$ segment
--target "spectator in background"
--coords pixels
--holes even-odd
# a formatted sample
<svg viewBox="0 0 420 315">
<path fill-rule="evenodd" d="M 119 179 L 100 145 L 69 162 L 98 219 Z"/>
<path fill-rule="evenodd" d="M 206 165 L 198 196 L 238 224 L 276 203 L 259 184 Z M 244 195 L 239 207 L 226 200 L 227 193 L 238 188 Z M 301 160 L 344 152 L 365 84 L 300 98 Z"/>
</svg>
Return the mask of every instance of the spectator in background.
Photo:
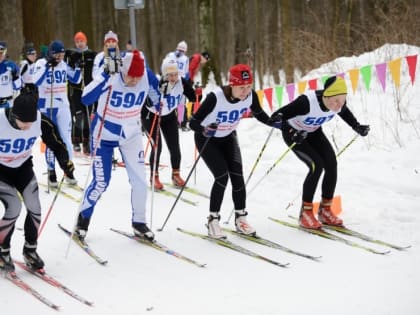
<svg viewBox="0 0 420 315">
<path fill-rule="evenodd" d="M 130 41 L 129 39 L 126 45 L 126 52 L 132 52 L 134 48 L 133 47 L 131 39 Z"/>
<path fill-rule="evenodd" d="M 190 79 L 192 85 L 194 85 L 196 78 L 197 75 L 201 67 L 207 63 L 210 59 L 210 54 L 205 51 L 201 53 L 196 53 L 191 56 L 189 60 L 189 81 Z"/>
<path fill-rule="evenodd" d="M 74 40 L 75 48 L 67 49 L 65 53 L 65 60 L 69 66 L 73 68 L 77 67 L 81 68 L 81 83 L 75 83 L 69 82 L 68 89 L 68 94 L 72 118 L 72 132 L 71 134 L 73 149 L 76 153 L 81 152 L 83 147 L 83 154 L 88 155 L 90 154 L 90 147 L 89 143 L 90 135 L 90 116 L 94 109 L 94 104 L 90 104 L 89 106 L 84 106 L 81 102 L 81 96 L 84 87 L 92 81 L 92 75 L 93 65 L 96 53 L 88 48 L 87 43 L 87 36 L 81 31 L 74 34 Z M 82 143 L 82 147 L 81 149 L 80 143 Z"/>
</svg>

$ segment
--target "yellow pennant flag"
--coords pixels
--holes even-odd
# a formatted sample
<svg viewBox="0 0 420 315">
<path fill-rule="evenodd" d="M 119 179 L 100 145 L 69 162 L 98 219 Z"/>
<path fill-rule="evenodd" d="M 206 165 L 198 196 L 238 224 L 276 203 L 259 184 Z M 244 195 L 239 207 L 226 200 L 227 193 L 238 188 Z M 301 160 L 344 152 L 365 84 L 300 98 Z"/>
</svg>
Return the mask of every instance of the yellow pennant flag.
<svg viewBox="0 0 420 315">
<path fill-rule="evenodd" d="M 352 87 L 353 93 L 354 95 L 355 93 L 358 85 L 359 77 L 359 69 L 352 69 L 348 71 Z"/>
<path fill-rule="evenodd" d="M 398 89 L 400 85 L 400 74 L 401 62 L 401 58 L 399 58 L 394 60 L 393 60 L 388 63 L 388 66 L 390 70 L 392 79 L 393 79 L 395 84 Z"/>
<path fill-rule="evenodd" d="M 259 101 L 261 108 L 263 108 L 263 104 L 264 92 L 263 90 L 260 90 L 256 91 Z"/>
<path fill-rule="evenodd" d="M 298 93 L 299 95 L 304 93 L 306 89 L 307 81 L 301 81 L 299 82 L 298 83 Z"/>
</svg>

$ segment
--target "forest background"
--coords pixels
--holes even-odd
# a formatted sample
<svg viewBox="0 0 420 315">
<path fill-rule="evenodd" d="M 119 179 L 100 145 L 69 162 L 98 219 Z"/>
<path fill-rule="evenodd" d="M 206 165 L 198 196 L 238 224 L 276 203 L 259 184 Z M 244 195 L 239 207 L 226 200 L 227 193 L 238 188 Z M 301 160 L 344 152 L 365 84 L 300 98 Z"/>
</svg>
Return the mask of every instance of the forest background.
<svg viewBox="0 0 420 315">
<path fill-rule="evenodd" d="M 173 51 L 179 41 L 184 40 L 188 43 L 188 55 L 205 50 L 211 53 L 212 59 L 202 70 L 204 85 L 210 71 L 214 74 L 216 83 L 221 84 L 223 75 L 234 63 L 249 63 L 260 79 L 267 74 L 274 78 L 274 83 L 282 85 L 299 80 L 299 76 L 340 56 L 350 56 L 373 50 L 387 43 L 404 43 L 420 47 L 420 1 L 416 0 L 251 0 L 145 0 L 145 8 L 135 10 L 137 48 L 144 51 L 149 65 L 155 72 L 159 72 L 161 61 L 169 51 Z M 124 49 L 130 35 L 128 10 L 115 10 L 113 0 L 0 0 L 0 16 L 2 23 L 0 38 L 8 43 L 8 56 L 18 62 L 23 44 L 27 41 L 33 42 L 38 49 L 56 39 L 62 40 L 67 48 L 73 47 L 73 35 L 78 31 L 82 31 L 87 35 L 89 48 L 100 52 L 103 48 L 103 36 L 110 29 L 119 34 L 120 49 Z"/>
</svg>

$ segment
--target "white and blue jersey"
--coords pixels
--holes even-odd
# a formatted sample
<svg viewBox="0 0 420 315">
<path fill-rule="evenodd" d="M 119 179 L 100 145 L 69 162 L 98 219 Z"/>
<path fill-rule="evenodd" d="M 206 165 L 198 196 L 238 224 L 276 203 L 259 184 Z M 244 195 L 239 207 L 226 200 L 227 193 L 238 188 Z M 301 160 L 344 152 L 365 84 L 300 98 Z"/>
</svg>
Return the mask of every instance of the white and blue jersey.
<svg viewBox="0 0 420 315">
<path fill-rule="evenodd" d="M 205 127 L 212 123 L 219 122 L 217 130 L 214 137 L 224 137 L 228 135 L 237 129 L 239 123 L 244 113 L 246 113 L 252 104 L 252 93 L 249 94 L 244 100 L 233 103 L 228 102 L 221 87 L 217 87 L 213 92 L 216 97 L 216 104 L 214 108 L 205 118 L 201 123 L 201 126 Z"/>
<path fill-rule="evenodd" d="M 308 98 L 309 104 L 309 112 L 303 115 L 299 115 L 294 117 L 287 120 L 290 126 L 297 130 L 303 130 L 309 132 L 313 132 L 319 128 L 320 128 L 322 124 L 331 120 L 337 113 L 331 110 L 323 111 L 320 106 L 315 91 L 308 91 L 304 94 Z"/>
<path fill-rule="evenodd" d="M 13 81 L 13 73 L 19 74 L 19 70 L 17 65 L 11 61 L 6 59 L 0 62 L 0 108 L 5 108 L 10 107 L 10 101 L 12 100 L 14 92 L 20 90 L 22 86 L 22 81 L 20 75 Z"/>
<path fill-rule="evenodd" d="M 183 83 L 181 79 L 178 79 L 172 87 L 168 87 L 168 89 L 167 94 L 161 96 L 161 104 L 162 108 L 160 114 L 161 116 L 165 116 L 171 113 L 175 110 L 176 110 L 182 99 L 184 95 L 184 90 Z M 148 110 L 154 113 L 155 114 L 159 112 L 155 106 L 151 106 L 153 107 L 148 107 Z"/>
<path fill-rule="evenodd" d="M 179 73 L 182 78 L 189 79 L 189 58 L 183 53 L 180 54 L 176 51 L 175 51 L 167 54 L 165 58 L 170 58 L 176 60 L 178 66 L 179 72 Z"/>
<path fill-rule="evenodd" d="M 81 83 L 81 72 L 80 68 L 73 69 L 63 61 L 59 62 L 55 67 L 49 67 L 45 58 L 41 58 L 35 64 L 35 71 L 33 77 L 34 83 L 38 88 L 39 97 L 38 102 L 38 109 L 53 121 L 59 130 L 60 135 L 65 143 L 71 159 L 72 157 L 71 128 L 71 118 L 70 105 L 67 94 L 67 81 L 76 84 Z M 55 169 L 54 156 L 51 151 L 46 149 L 46 158 L 49 169 Z"/>
<path fill-rule="evenodd" d="M 39 111 L 37 114 L 37 119 L 28 130 L 20 130 L 12 127 L 8 121 L 5 113 L 5 109 L 0 109 L 0 124 L 1 128 L 0 145 L 0 164 L 12 168 L 18 168 L 32 155 L 32 148 L 36 140 L 41 135 L 41 121 Z"/>
<path fill-rule="evenodd" d="M 110 181 L 112 168 L 112 157 L 114 149 L 118 147 L 120 151 L 125 164 L 131 188 L 132 223 L 146 223 L 146 215 L 147 182 L 145 177 L 143 144 L 142 139 L 140 113 L 146 98 L 150 97 L 154 104 L 159 102 L 158 80 L 150 70 L 146 68 L 146 72 L 135 86 L 126 86 L 122 73 L 117 73 L 111 76 L 104 73 L 96 76 L 83 90 L 82 99 L 82 104 L 91 104 L 98 100 L 98 108 L 91 126 L 92 138 L 91 151 L 94 155 L 93 168 L 93 178 L 86 191 L 82 202 L 81 215 L 85 218 L 90 218 L 99 199 L 108 186 Z"/>
</svg>

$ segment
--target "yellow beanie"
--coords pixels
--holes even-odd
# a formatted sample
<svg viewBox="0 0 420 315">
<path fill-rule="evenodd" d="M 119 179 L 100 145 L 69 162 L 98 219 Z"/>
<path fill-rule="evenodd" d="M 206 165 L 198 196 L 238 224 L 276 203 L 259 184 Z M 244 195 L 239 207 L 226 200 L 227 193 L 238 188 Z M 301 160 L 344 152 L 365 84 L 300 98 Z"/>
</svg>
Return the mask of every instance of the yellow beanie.
<svg viewBox="0 0 420 315">
<path fill-rule="evenodd" d="M 328 97 L 343 94 L 347 94 L 347 87 L 344 79 L 340 77 L 331 77 L 325 81 L 325 88 L 323 94 L 323 96 Z"/>
</svg>

